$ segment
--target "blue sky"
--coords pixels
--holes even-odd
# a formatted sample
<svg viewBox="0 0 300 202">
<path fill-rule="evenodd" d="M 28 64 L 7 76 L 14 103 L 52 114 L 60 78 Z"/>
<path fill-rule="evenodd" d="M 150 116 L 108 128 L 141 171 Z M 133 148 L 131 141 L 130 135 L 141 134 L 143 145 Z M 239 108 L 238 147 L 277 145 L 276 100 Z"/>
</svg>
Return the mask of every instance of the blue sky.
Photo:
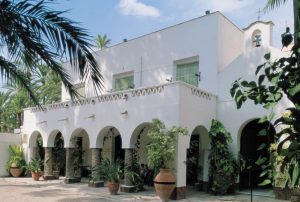
<svg viewBox="0 0 300 202">
<path fill-rule="evenodd" d="M 68 17 L 75 21 L 80 22 L 82 27 L 86 28 L 89 31 L 90 35 L 95 37 L 98 34 L 107 34 L 111 41 L 111 45 L 122 42 L 123 38 L 131 39 L 175 24 L 197 17 L 204 15 L 205 11 L 209 10 L 212 12 L 217 11 L 221 12 L 240 28 L 243 28 L 247 26 L 258 18 L 258 10 L 263 8 L 268 0 L 60 0 L 49 6 L 59 10 L 70 10 L 64 16 Z M 280 34 L 284 32 L 286 25 L 293 28 L 293 18 L 292 1 L 288 1 L 285 5 L 272 11 L 265 13 L 261 12 L 260 19 L 266 21 L 270 20 L 274 22 L 274 45 L 280 48 Z"/>
</svg>

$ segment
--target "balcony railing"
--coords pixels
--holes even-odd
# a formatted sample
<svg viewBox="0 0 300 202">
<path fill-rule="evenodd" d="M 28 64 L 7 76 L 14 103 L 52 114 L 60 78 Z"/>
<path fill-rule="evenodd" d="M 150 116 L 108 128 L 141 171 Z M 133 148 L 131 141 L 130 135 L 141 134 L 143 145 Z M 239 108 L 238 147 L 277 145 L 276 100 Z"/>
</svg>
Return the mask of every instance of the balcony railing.
<svg viewBox="0 0 300 202">
<path fill-rule="evenodd" d="M 163 93 L 164 89 L 168 86 L 176 85 L 180 84 L 185 86 L 190 89 L 191 94 L 194 96 L 200 97 L 206 99 L 210 99 L 216 96 L 212 94 L 198 88 L 189 84 L 185 83 L 181 81 L 176 81 L 174 82 L 158 85 L 146 87 L 136 88 L 138 89 L 132 89 L 104 94 L 97 97 L 93 97 L 76 100 L 72 101 L 68 101 L 50 104 L 39 107 L 26 108 L 25 110 L 29 110 L 32 112 L 40 112 L 50 110 L 55 110 L 77 106 L 88 105 L 99 103 L 128 99 L 130 95 L 132 97 L 146 96 L 150 95 Z"/>
</svg>

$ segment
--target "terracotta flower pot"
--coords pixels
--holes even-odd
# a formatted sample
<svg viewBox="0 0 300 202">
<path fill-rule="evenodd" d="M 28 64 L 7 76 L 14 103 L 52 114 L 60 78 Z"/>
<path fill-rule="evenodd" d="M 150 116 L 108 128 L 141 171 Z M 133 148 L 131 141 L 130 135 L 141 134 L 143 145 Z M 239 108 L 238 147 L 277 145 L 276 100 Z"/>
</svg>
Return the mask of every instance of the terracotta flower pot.
<svg viewBox="0 0 300 202">
<path fill-rule="evenodd" d="M 10 172 L 13 177 L 17 177 L 21 176 L 22 172 L 23 174 L 23 169 L 18 167 L 11 167 L 10 170 Z"/>
<path fill-rule="evenodd" d="M 160 170 L 159 174 L 155 177 L 154 182 L 155 189 L 157 194 L 163 202 L 164 201 L 168 201 L 168 200 L 172 193 L 175 187 L 176 178 L 173 176 L 170 169 L 160 169 Z"/>
<path fill-rule="evenodd" d="M 41 173 L 39 172 L 31 172 L 32 178 L 35 180 L 33 181 L 38 181 L 41 176 Z"/>
<path fill-rule="evenodd" d="M 115 195 L 118 193 L 119 187 L 119 183 L 114 182 L 110 182 L 109 180 L 108 185 L 108 187 L 110 194 Z"/>
</svg>

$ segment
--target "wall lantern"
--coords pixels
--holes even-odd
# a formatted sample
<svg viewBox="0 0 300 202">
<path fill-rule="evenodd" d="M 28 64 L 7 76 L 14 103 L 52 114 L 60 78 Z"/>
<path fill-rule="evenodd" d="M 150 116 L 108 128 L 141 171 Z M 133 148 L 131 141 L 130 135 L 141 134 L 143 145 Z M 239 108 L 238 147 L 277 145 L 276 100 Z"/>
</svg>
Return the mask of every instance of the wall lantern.
<svg viewBox="0 0 300 202">
<path fill-rule="evenodd" d="M 121 115 L 128 115 L 128 111 L 126 110 L 123 112 L 121 112 Z"/>
<path fill-rule="evenodd" d="M 201 81 L 201 72 L 199 72 L 194 75 L 197 77 L 198 77 L 198 81 Z"/>
<path fill-rule="evenodd" d="M 128 94 L 124 94 L 123 97 L 124 100 L 128 100 L 129 97 Z"/>
<path fill-rule="evenodd" d="M 291 33 L 290 32 L 290 28 L 288 27 L 286 27 L 286 32 L 281 35 L 282 39 L 281 42 L 282 42 L 282 46 L 285 47 L 289 46 L 292 42 L 293 41 L 293 37 Z"/>
</svg>

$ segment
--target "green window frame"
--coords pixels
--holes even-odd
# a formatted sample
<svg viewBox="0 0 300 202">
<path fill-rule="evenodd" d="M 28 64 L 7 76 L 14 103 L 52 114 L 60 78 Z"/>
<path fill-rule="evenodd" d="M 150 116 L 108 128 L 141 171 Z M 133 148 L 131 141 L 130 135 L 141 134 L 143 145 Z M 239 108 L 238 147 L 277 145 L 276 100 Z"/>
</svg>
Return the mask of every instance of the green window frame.
<svg viewBox="0 0 300 202">
<path fill-rule="evenodd" d="M 117 91 L 128 90 L 126 89 L 134 88 L 134 76 L 132 75 L 126 75 L 128 76 L 116 77 L 115 80 L 114 90 Z"/>
<path fill-rule="evenodd" d="M 195 75 L 199 73 L 199 62 L 197 61 L 194 62 L 188 62 L 190 63 L 177 64 L 176 67 L 176 80 L 182 81 L 186 83 L 190 84 L 194 86 L 198 86 L 198 77 Z"/>
</svg>

